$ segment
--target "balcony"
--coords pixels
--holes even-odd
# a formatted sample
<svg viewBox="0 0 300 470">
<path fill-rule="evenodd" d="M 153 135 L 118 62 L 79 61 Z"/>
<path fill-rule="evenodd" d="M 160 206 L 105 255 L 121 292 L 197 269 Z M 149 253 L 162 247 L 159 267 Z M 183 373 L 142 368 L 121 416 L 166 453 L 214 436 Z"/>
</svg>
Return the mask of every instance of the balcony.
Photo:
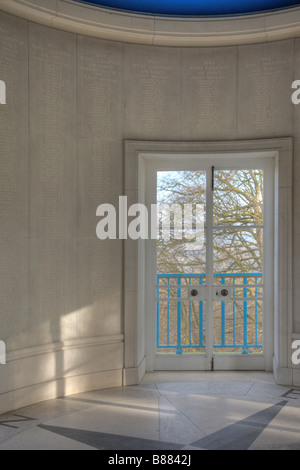
<svg viewBox="0 0 300 470">
<path fill-rule="evenodd" d="M 229 287 L 231 294 L 228 300 L 213 300 L 213 347 L 215 353 L 223 353 L 257 354 L 263 352 L 262 336 L 263 322 L 263 294 L 262 273 L 216 273 L 214 277 L 214 284 Z M 157 347 L 158 353 L 172 354 L 195 353 L 206 353 L 206 338 L 208 334 L 208 327 L 206 321 L 206 300 L 192 300 L 188 293 L 190 288 L 195 286 L 206 287 L 206 274 L 201 273 L 193 274 L 174 273 L 174 274 L 157 274 Z"/>
</svg>

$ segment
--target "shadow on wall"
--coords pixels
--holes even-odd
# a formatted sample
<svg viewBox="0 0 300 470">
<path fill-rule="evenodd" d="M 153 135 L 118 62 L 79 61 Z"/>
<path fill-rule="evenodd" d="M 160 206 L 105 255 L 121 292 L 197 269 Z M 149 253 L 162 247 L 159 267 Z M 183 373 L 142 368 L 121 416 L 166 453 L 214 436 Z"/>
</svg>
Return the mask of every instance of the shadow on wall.
<svg viewBox="0 0 300 470">
<path fill-rule="evenodd" d="M 7 344 L 7 364 L 0 369 L 0 410 L 14 408 L 22 404 L 49 398 L 81 389 L 122 384 L 123 350 L 122 288 L 123 284 L 123 247 L 120 241 L 99 241 L 96 236 L 96 207 L 103 202 L 114 203 L 117 196 L 123 192 L 122 135 L 116 135 L 103 111 L 122 116 L 119 107 L 109 110 L 114 97 L 111 84 L 101 68 L 95 73 L 95 58 L 98 54 L 110 63 L 114 46 L 108 43 L 106 52 L 95 42 L 91 53 L 93 58 L 87 57 L 85 45 L 74 34 L 53 30 L 0 12 L 0 55 L 1 75 L 7 86 L 7 104 L 0 107 L 1 172 L 0 229 L 0 299 L 1 321 L 0 339 Z M 105 106 L 99 106 L 91 99 L 94 95 L 107 102 Z M 87 80 L 92 75 L 91 86 L 80 88 L 78 82 Z M 95 118 L 91 127 L 90 118 L 93 113 Z M 122 79 L 117 86 L 123 90 Z M 5 396 L 15 390 L 10 399 Z M 79 88 L 83 90 L 83 94 L 78 96 Z M 78 59 L 82 70 L 78 72 Z"/>
<path fill-rule="evenodd" d="M 80 267 L 76 268 L 78 256 L 77 242 L 70 243 L 63 240 L 38 240 L 37 242 L 32 240 L 30 287 L 27 322 L 28 328 L 24 328 L 16 321 L 14 327 L 9 328 L 4 338 L 8 346 L 8 364 L 0 368 L 0 411 L 12 409 L 28 404 L 91 389 L 122 385 L 123 353 L 124 344 L 122 330 L 121 308 L 122 296 L 122 266 L 121 245 L 117 242 L 86 241 L 78 244 L 82 249 Z M 5 394 L 17 390 L 14 394 L 13 403 L 6 404 Z M 14 277 L 15 285 L 23 281 L 21 277 Z M 73 311 L 67 310 L 73 304 Z M 111 268 L 114 261 L 116 268 Z M 27 306 L 23 305 L 24 313 Z"/>
</svg>

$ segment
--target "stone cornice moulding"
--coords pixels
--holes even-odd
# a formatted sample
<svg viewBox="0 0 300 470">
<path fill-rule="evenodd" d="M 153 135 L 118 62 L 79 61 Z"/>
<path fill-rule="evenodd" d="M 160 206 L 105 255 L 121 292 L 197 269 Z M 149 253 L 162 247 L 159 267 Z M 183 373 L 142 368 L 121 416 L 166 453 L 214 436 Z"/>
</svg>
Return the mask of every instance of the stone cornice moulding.
<svg viewBox="0 0 300 470">
<path fill-rule="evenodd" d="M 50 354 L 73 349 L 77 349 L 109 345 L 114 344 L 124 344 L 124 337 L 123 333 L 118 335 L 111 335 L 87 338 L 82 338 L 69 340 L 37 346 L 30 347 L 15 351 L 9 352 L 7 355 L 7 361 L 8 363 L 13 361 L 41 355 Z"/>
<path fill-rule="evenodd" d="M 300 37 L 300 7 L 296 7 L 279 11 L 250 15 L 230 17 L 206 18 L 181 18 L 134 14 L 101 8 L 68 0 L 0 0 L 0 10 L 18 17 L 56 29 L 87 36 L 129 43 L 181 47 L 205 47 L 239 45 L 269 42 Z"/>
</svg>

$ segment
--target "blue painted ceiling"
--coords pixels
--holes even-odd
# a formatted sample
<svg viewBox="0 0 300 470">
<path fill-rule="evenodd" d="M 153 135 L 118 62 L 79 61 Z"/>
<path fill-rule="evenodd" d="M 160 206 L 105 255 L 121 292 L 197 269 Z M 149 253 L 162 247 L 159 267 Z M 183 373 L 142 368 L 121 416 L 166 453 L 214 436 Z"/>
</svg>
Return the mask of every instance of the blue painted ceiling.
<svg viewBox="0 0 300 470">
<path fill-rule="evenodd" d="M 300 1 L 290 0 L 75 0 L 83 3 L 100 5 L 98 6 L 119 10 L 149 14 L 184 16 L 221 16 L 243 14 L 248 14 L 285 8 L 300 5 Z"/>
</svg>

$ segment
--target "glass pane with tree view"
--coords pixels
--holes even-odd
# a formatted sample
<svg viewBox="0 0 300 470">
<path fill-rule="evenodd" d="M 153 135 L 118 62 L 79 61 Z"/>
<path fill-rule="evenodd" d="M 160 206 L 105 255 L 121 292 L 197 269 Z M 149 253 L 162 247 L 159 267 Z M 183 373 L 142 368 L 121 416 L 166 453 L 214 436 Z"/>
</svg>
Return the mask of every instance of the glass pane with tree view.
<svg viewBox="0 0 300 470">
<path fill-rule="evenodd" d="M 243 226 L 257 226 L 261 227 L 263 224 L 263 171 L 258 169 L 244 169 L 240 170 L 216 170 L 214 173 L 214 226 L 232 225 Z"/>
<path fill-rule="evenodd" d="M 254 354 L 263 352 L 263 171 L 258 169 L 245 170 L 219 170 L 215 172 L 214 215 L 214 283 L 230 287 L 230 298 L 214 302 L 214 345 L 216 353 L 231 353 Z"/>
<path fill-rule="evenodd" d="M 174 213 L 170 212 L 171 229 L 169 238 L 164 236 L 161 228 L 162 220 L 161 213 L 159 236 L 157 242 L 157 276 L 159 288 L 157 290 L 158 301 L 157 306 L 157 335 L 158 353 L 175 353 L 179 354 L 190 353 L 204 353 L 206 340 L 206 304 L 204 300 L 194 301 L 188 301 L 189 289 L 193 286 L 204 286 L 206 282 L 206 251 L 203 219 L 203 236 L 200 241 L 196 239 L 195 212 L 196 205 L 202 205 L 205 217 L 206 195 L 206 171 L 162 171 L 157 174 L 157 205 L 165 204 L 171 207 L 178 206 L 182 214 L 181 228 L 176 227 Z M 187 231 L 185 208 L 188 204 L 191 209 L 192 219 L 192 226 Z M 174 229 L 182 230 L 182 238 L 174 238 Z"/>
</svg>

